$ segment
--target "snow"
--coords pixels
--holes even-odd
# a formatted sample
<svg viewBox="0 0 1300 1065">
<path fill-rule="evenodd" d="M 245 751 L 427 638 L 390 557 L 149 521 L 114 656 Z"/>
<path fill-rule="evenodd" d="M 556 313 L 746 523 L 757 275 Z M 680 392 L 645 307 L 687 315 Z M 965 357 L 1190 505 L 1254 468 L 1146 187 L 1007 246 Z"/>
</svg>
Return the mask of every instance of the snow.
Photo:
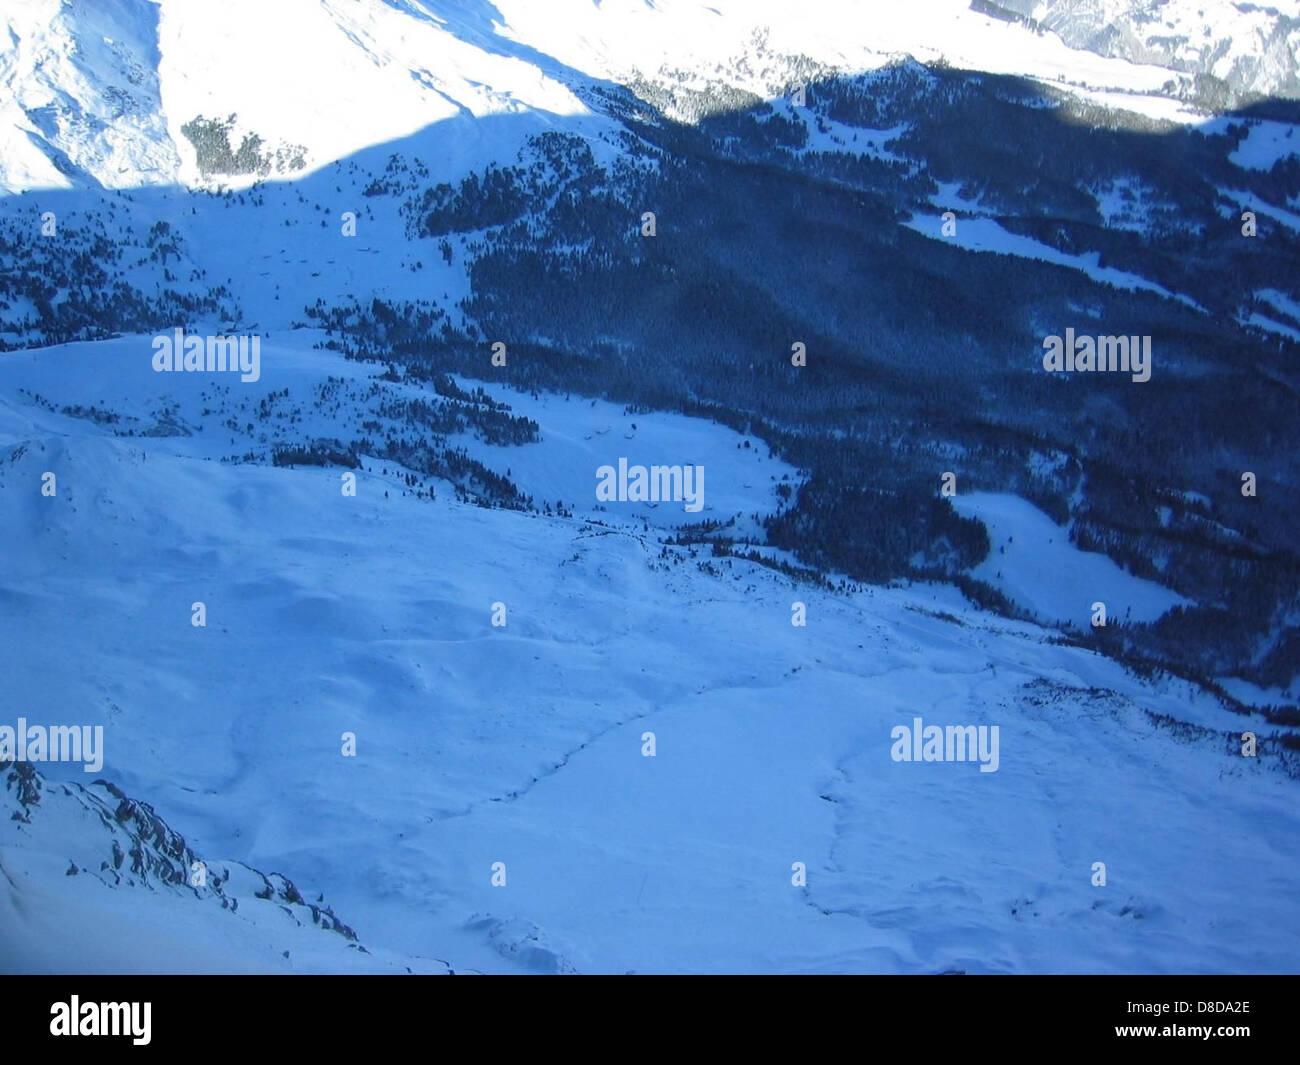
<svg viewBox="0 0 1300 1065">
<path fill-rule="evenodd" d="M 1300 232 L 1300 214 L 1277 206 L 1262 200 L 1256 195 L 1248 191 L 1233 189 L 1219 189 L 1230 202 L 1221 205 L 1221 211 L 1228 217 L 1240 219 L 1240 215 L 1246 211 L 1251 211 L 1280 222 L 1295 231 Z"/>
<path fill-rule="evenodd" d="M 306 173 L 363 150 L 405 138 L 457 118 L 540 117 L 543 122 L 593 119 L 590 111 L 552 69 L 463 40 L 457 26 L 415 17 L 388 3 L 338 4 L 291 0 L 271 6 L 248 0 L 213 5 L 129 0 L 101 9 L 91 4 L 68 10 L 55 0 L 25 0 L 7 13 L 0 29 L 16 45 L 0 55 L 0 81 L 20 86 L 20 95 L 9 106 L 11 133 L 5 136 L 0 186 L 11 191 L 99 184 L 109 188 L 171 184 L 248 186 L 255 175 L 202 176 L 197 168 L 194 148 L 180 127 L 198 117 L 221 121 L 234 114 L 233 150 L 247 134 L 262 138 L 261 152 L 302 147 Z M 465 135 L 472 143 L 484 135 L 478 125 L 461 123 L 447 141 Z M 493 157 L 513 155 L 509 130 L 504 130 Z M 51 115 L 45 129 L 33 123 L 41 107 Z M 71 160 L 71 167 L 54 164 L 59 156 Z"/>
<path fill-rule="evenodd" d="M 305 396 L 329 375 L 363 385 L 375 371 L 287 336 L 264 347 L 262 381 L 247 385 L 148 370 L 147 337 L 43 349 L 0 359 L 0 535 L 10 547 L 0 584 L 0 667 L 10 679 L 10 703 L 33 721 L 72 719 L 105 725 L 105 776 L 158 809 L 198 852 L 288 874 L 308 892 L 322 891 L 373 954 L 289 940 L 290 924 L 227 928 L 185 903 L 63 875 L 72 835 L 0 824 L 0 858 L 18 886 L 4 887 L 4 967 L 58 971 L 79 955 L 93 968 L 277 971 L 285 948 L 294 971 L 370 971 L 404 965 L 500 972 L 1289 971 L 1300 948 L 1300 930 L 1284 921 L 1300 839 L 1291 783 L 1267 761 L 1233 757 L 1225 739 L 1249 727 L 1266 739 L 1276 730 L 1180 680 L 1143 681 L 1103 657 L 1052 641 L 1050 631 L 981 614 L 949 588 L 922 586 L 829 594 L 748 562 L 662 548 L 657 531 L 461 505 L 443 485 L 434 501 L 401 494 L 391 463 L 366 460 L 355 499 L 340 494 L 338 470 L 236 465 L 215 460 L 254 442 L 221 426 L 222 392 Z M 956 503 L 1017 540 L 1005 567 L 1039 575 L 1026 601 L 1049 614 L 1079 619 L 1094 597 L 1150 614 L 1175 597 L 1064 544 L 1064 534 L 1019 501 L 969 495 Z M 517 407 L 542 421 L 542 441 L 499 458 L 568 501 L 591 490 L 595 422 L 623 429 L 621 413 L 552 395 Z M 729 429 L 637 414 L 637 444 L 695 434 L 720 504 L 749 492 L 746 511 L 769 507 L 773 462 L 746 452 Z M 917 716 L 939 724 L 999 724 L 1001 767 L 890 761 L 890 729 Z M 47 411 L 29 392 L 69 402 L 103 401 L 141 420 L 164 401 L 193 436 L 114 438 L 109 427 Z M 1144 823 L 1212 826 L 1203 832 L 1134 833 L 1135 810 Z M 1209 731 L 1176 743 L 1158 714 Z M 38 494 L 43 470 L 59 472 L 58 497 Z M 1091 862 L 1107 862 L 1109 886 L 1091 887 Z M 190 625 L 191 602 L 206 603 L 207 628 Z M 790 625 L 792 602 L 806 603 L 808 627 Z M 49 765 L 52 787 L 81 769 Z M 356 733 L 356 758 L 341 755 L 343 732 Z M 807 886 L 791 884 L 793 862 L 806 863 Z M 494 602 L 508 607 L 506 627 L 491 626 Z M 505 863 L 506 886 L 491 886 L 494 862 Z M 656 734 L 656 756 L 642 757 L 645 731 Z"/>
<path fill-rule="evenodd" d="M 808 133 L 808 141 L 800 153 L 807 154 L 819 152 L 851 154 L 893 162 L 907 162 L 904 158 L 889 150 L 887 145 L 901 137 L 907 130 L 907 126 L 901 125 L 886 130 L 846 125 L 824 116 L 814 115 L 805 109 L 795 107 L 786 101 L 779 101 L 772 106 L 787 117 L 797 117 L 804 123 Z"/>
<path fill-rule="evenodd" d="M 544 427 L 541 446 L 518 448 L 462 440 L 469 454 L 495 469 L 509 469 L 512 481 L 539 503 L 563 500 L 567 509 L 614 524 L 649 524 L 669 531 L 684 523 L 744 519 L 746 511 L 768 514 L 776 509 L 775 483 L 797 477 L 797 469 L 768 456 L 765 444 L 701 419 L 666 413 L 637 414 L 611 403 L 544 393 L 535 398 L 508 387 L 481 385 L 493 399 L 510 403 L 512 415 L 529 417 Z M 596 470 L 603 465 L 617 466 L 619 458 L 626 458 L 629 465 L 696 465 L 705 469 L 703 510 L 686 514 L 681 503 L 622 502 L 596 505 Z M 479 382 L 460 380 L 462 388 L 481 387 Z"/>
<path fill-rule="evenodd" d="M 1296 697 L 1294 691 L 1276 686 L 1266 688 L 1239 677 L 1218 677 L 1215 681 L 1233 697 L 1247 705 L 1256 707 L 1284 705 L 1294 701 Z"/>
<path fill-rule="evenodd" d="M 315 165 L 340 159 L 366 147 L 406 137 L 430 125 L 466 113 L 476 118 L 534 108 L 559 116 L 585 114 L 587 110 L 568 88 L 521 60 L 485 53 L 431 22 L 413 19 L 387 4 L 324 5 L 316 0 L 286 0 L 269 8 L 258 0 L 234 0 L 220 5 L 163 5 L 160 36 L 163 101 L 175 143 L 189 147 L 178 125 L 199 114 L 214 119 L 237 113 L 242 127 L 273 143 L 308 144 Z M 239 69 L 239 78 L 217 77 L 222 57 Z M 195 42 L 202 41 L 210 61 L 196 62 Z M 189 184 L 197 180 L 197 172 L 187 166 L 180 177 Z"/>
<path fill-rule="evenodd" d="M 1260 289 L 1255 292 L 1255 296 L 1270 310 L 1293 323 L 1300 323 L 1300 303 L 1286 294 L 1275 289 Z M 1294 340 L 1300 340 L 1300 329 L 1294 324 L 1279 321 L 1258 311 L 1252 311 L 1243 318 L 1246 324 L 1277 334 L 1289 337 Z"/>
<path fill-rule="evenodd" d="M 932 217 L 915 216 L 902 224 L 924 236 L 952 243 L 969 250 L 1021 256 L 1075 269 L 1085 274 L 1097 282 L 1132 291 L 1146 291 L 1181 302 L 1197 310 L 1205 310 L 1189 297 L 1169 290 L 1138 275 L 1111 267 L 1101 267 L 1099 253 L 1094 252 L 1078 255 L 1071 255 L 1028 237 L 1012 233 L 991 218 L 977 217 L 957 217 L 955 236 L 947 237 L 942 234 L 943 221 L 940 213 Z M 953 206 L 964 208 L 965 201 L 959 199 L 948 207 L 938 204 L 946 210 Z"/>
<path fill-rule="evenodd" d="M 1107 228 L 1128 230 L 1140 233 L 1149 233 L 1153 214 L 1160 212 L 1168 213 L 1176 209 L 1174 205 L 1155 199 L 1141 180 L 1134 175 L 1104 185 L 1093 190 L 1097 203 L 1098 210 Z"/>
<path fill-rule="evenodd" d="M 1031 503 L 1014 495 L 976 492 L 952 497 L 952 505 L 962 516 L 978 518 L 988 529 L 991 546 L 990 556 L 972 570 L 971 575 L 992 585 L 1039 618 L 1075 628 L 1086 628 L 1091 622 L 1093 602 L 1104 602 L 1109 621 L 1152 622 L 1176 605 L 1190 605 L 1190 601 L 1157 583 L 1130 575 L 1104 554 L 1082 551 L 1069 541 L 1068 532 Z"/>
<path fill-rule="evenodd" d="M 1296 340 L 1300 340 L 1300 331 L 1294 327 L 1277 321 L 1257 312 L 1251 312 L 1245 319 L 1246 324 Z"/>
<path fill-rule="evenodd" d="M 1300 302 L 1289 296 L 1275 289 L 1261 289 L 1256 292 L 1257 296 L 1269 304 L 1276 310 L 1293 319 L 1300 321 Z"/>
<path fill-rule="evenodd" d="M 394 461 L 364 454 L 351 498 L 336 467 L 279 468 L 240 459 L 321 436 L 355 440 L 387 400 L 433 399 L 428 388 L 317 348 L 321 332 L 289 327 L 314 300 L 432 300 L 450 314 L 469 292 L 463 236 L 446 264 L 431 241 L 409 242 L 396 195 L 364 195 L 395 145 L 430 185 L 514 156 L 531 133 L 578 131 L 605 160 L 615 126 L 587 90 L 633 76 L 784 92 L 797 54 L 843 73 L 875 70 L 903 56 L 1037 79 L 1095 101 L 1185 123 L 1205 118 L 1158 94 L 1170 71 L 1096 56 L 969 10 L 967 0 L 864 5 L 846 0 L 552 0 L 185 4 L 129 0 L 109 6 L 14 0 L 0 17 L 0 187 L 36 210 L 70 186 L 132 191 L 103 200 L 142 226 L 164 217 L 244 313 L 236 331 L 262 331 L 262 378 L 152 372 L 149 335 L 0 356 L 0 660 L 12 719 L 104 727 L 106 778 L 159 811 L 213 867 L 230 868 L 239 911 L 178 891 L 110 884 L 95 863 L 106 838 L 79 765 L 46 765 L 47 791 L 30 823 L 0 816 L 0 969 L 7 971 L 438 972 L 1293 972 L 1300 944 L 1292 903 L 1300 837 L 1294 785 L 1270 755 L 1281 729 L 1179 678 L 1144 679 L 1059 637 L 1086 627 L 1098 599 L 1115 622 L 1155 619 L 1186 599 L 1087 551 L 1024 499 L 977 492 L 952 503 L 987 526 L 995 552 L 973 572 L 1039 618 L 1033 625 L 982 613 L 948 585 L 828 591 L 747 560 L 665 543 L 685 521 L 733 521 L 732 535 L 752 535 L 799 473 L 738 432 L 705 420 L 511 389 L 508 368 L 484 389 L 539 424 L 539 443 L 505 448 L 465 434 L 450 441 L 568 517 L 473 507 L 432 477 L 415 493 Z M 931 217 L 909 223 L 931 239 L 1068 266 L 1104 283 L 1188 301 L 1141 278 L 1012 234 L 945 185 Z M 203 177 L 180 126 L 201 113 L 263 138 L 265 150 L 302 146 L 305 169 L 266 180 Z M 596 469 L 619 461 L 704 466 L 705 509 L 595 501 Z M 1000 768 L 890 760 L 891 729 L 919 717 L 932 724 L 1000 727 Z M 368 954 L 255 896 L 258 869 L 285 873 L 356 928 Z M 900 130 L 853 130 L 828 121 L 808 147 L 888 157 Z M 1262 122 L 1238 151 L 1238 165 L 1261 168 L 1290 150 L 1289 132 Z M 246 189 L 263 207 L 188 194 L 215 181 Z M 1222 684 L 1251 707 L 1274 696 L 1245 677 Z M 1122 188 L 1097 190 L 1103 215 L 1126 225 Z M 1261 736 L 1260 759 L 1235 753 L 1246 729 Z M 955 238 L 942 238 L 938 210 L 961 210 Z M 113 412 L 112 424 L 60 412 L 65 406 Z M 1290 316 L 1293 299 L 1271 288 L 1259 297 Z M 127 281 L 156 283 L 152 267 L 125 264 Z M 1033 455 L 1031 468 L 1049 474 L 1066 456 Z M 340 233 L 342 211 L 358 212 L 356 237 Z M 1091 886 L 1093 862 L 1107 863 L 1108 886 Z M 58 474 L 57 496 L 40 494 L 44 472 Z"/>
<path fill-rule="evenodd" d="M 0 94 L 0 113 L 5 131 L 0 152 L 0 188 L 11 190 L 72 185 L 75 176 L 108 186 L 168 181 L 175 172 L 178 158 L 160 111 L 156 43 L 157 6 L 137 0 L 120 4 L 65 5 L 57 0 L 14 0 L 0 14 L 0 82 L 7 90 Z"/>
<path fill-rule="evenodd" d="M 809 57 L 820 71 L 850 74 L 876 70 L 905 56 L 971 70 L 1027 77 L 1101 103 L 1179 122 L 1204 120 L 1179 102 L 1160 96 L 1172 72 L 1069 48 L 1057 37 L 973 12 L 965 0 L 917 0 L 905 5 L 862 5 L 852 0 L 812 0 L 797 6 L 775 0 L 678 0 L 650 5 L 638 0 L 473 3 L 288 0 L 269 6 L 256 0 L 234 0 L 218 5 L 149 0 L 65 7 L 56 0 L 20 0 L 0 15 L 0 37 L 11 43 L 0 55 L 0 81 L 16 90 L 0 106 L 7 131 L 0 142 L 0 190 L 178 185 L 245 187 L 253 175 L 202 175 L 183 125 L 200 116 L 213 121 L 235 116 L 232 147 L 255 135 L 264 153 L 301 149 L 308 174 L 343 158 L 463 120 L 443 133 L 443 140 L 490 138 L 500 159 L 513 157 L 515 127 L 482 121 L 524 117 L 565 128 L 610 126 L 584 102 L 592 88 L 637 77 L 696 85 L 723 82 L 771 99 L 795 81 L 793 57 Z M 1260 125 L 1244 148 L 1254 165 L 1278 152 L 1277 135 Z M 882 142 L 863 149 L 887 158 Z"/>
<path fill-rule="evenodd" d="M 596 6 L 583 0 L 558 0 L 543 6 L 524 0 L 503 0 L 495 5 L 504 17 L 503 35 L 530 44 L 573 67 L 612 78 L 626 77 L 632 72 L 654 73 L 662 67 L 699 71 L 726 70 L 734 59 L 750 48 L 755 32 L 762 34 L 771 52 L 810 56 L 825 65 L 847 71 L 873 70 L 904 54 L 926 63 L 942 58 L 955 67 L 1120 88 L 1133 93 L 1158 90 L 1172 77 L 1166 69 L 1127 63 L 1068 48 L 1054 35 L 1039 37 L 1024 28 L 971 11 L 966 0 L 914 0 L 906 5 L 862 4 L 854 0 L 812 0 L 794 7 L 782 0 L 674 0 L 648 5 L 639 0 L 609 0 Z M 735 70 L 732 82 L 757 93 L 773 87 L 757 72 L 748 79 Z"/>
<path fill-rule="evenodd" d="M 380 973 L 447 972 L 443 962 L 360 948 L 337 933 L 307 923 L 277 901 L 256 896 L 267 880 L 236 863 L 207 860 L 212 875 L 223 877 L 225 893 L 238 907 L 229 911 L 203 890 L 132 878 L 131 841 L 119 842 L 120 874 L 109 869 L 117 800 L 96 788 L 48 786 L 22 824 L 23 809 L 6 794 L 6 830 L 0 833 L 0 967 L 7 972 L 46 973 L 137 973 L 160 972 L 284 973 L 338 970 Z M 118 876 L 131 886 L 108 886 Z M 306 906 L 298 912 L 309 921 Z"/>
<path fill-rule="evenodd" d="M 1300 142 L 1293 124 L 1267 120 L 1254 119 L 1244 122 L 1249 127 L 1246 136 L 1229 157 L 1233 164 L 1248 169 L 1269 171 L 1278 161 L 1300 153 Z"/>
</svg>

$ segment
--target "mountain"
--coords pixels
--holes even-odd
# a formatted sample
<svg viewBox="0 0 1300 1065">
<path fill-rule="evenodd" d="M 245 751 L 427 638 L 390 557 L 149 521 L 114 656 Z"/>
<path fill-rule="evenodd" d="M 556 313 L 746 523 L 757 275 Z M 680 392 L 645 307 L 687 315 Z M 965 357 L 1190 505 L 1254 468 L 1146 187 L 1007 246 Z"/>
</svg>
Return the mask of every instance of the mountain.
<svg viewBox="0 0 1300 1065">
<path fill-rule="evenodd" d="M 1295 99 L 1300 93 L 1295 61 L 1300 42 L 1300 13 L 1293 6 L 1243 3 L 1232 0 L 1165 0 L 1139 5 L 1108 0 L 979 0 L 973 5 L 989 13 L 1012 15 L 1041 31 L 1053 32 L 1069 46 L 1137 63 L 1157 65 L 1220 82 L 1232 94 Z"/>
<path fill-rule="evenodd" d="M 22 0 L 0 15 L 0 82 L 6 87 L 0 189 L 245 184 L 258 178 L 292 176 L 455 118 L 531 117 L 543 128 L 601 128 L 597 88 L 640 81 L 692 88 L 717 85 L 764 97 L 779 94 L 793 78 L 874 69 L 904 56 L 990 73 L 1026 76 L 1103 92 L 1138 109 L 1162 104 L 1144 97 L 1170 88 L 1170 70 L 1203 71 L 1257 93 L 1294 96 L 1295 21 L 1270 9 L 1226 2 L 1160 5 L 1176 32 L 1144 15 L 1116 19 L 1115 4 L 1088 2 L 993 4 L 999 14 L 1020 13 L 1061 34 L 1062 41 L 969 9 L 963 0 L 921 0 L 904 8 L 876 8 L 864 24 L 859 6 L 846 0 L 815 0 L 796 9 L 782 3 L 615 0 L 554 0 L 544 6 L 522 0 L 369 0 L 351 3 L 289 0 L 270 10 L 250 0 L 219 5 L 150 0 Z M 437 140 L 437 154 L 474 151 L 445 132 Z M 1115 44 L 1137 40 L 1129 26 L 1147 27 L 1141 46 Z M 477 140 L 476 123 L 467 123 L 465 139 Z M 837 28 L 862 24 L 863 33 L 843 33 Z"/>
<path fill-rule="evenodd" d="M 1244 5 L 1167 5 L 1161 29 L 1103 4 L 690 0 L 297 0 L 273 5 L 27 0 L 5 9 L 0 72 L 0 660 L 10 695 L 1 725 L 0 967 L 9 971 L 580 972 L 1278 972 L 1292 969 L 1300 932 L 1289 907 L 1300 740 L 1300 470 L 1300 116 L 1287 15 Z M 37 729 L 103 728 L 102 766 L 17 755 L 18 719 Z M 92 957 L 75 950 L 89 925 L 102 926 Z"/>
</svg>

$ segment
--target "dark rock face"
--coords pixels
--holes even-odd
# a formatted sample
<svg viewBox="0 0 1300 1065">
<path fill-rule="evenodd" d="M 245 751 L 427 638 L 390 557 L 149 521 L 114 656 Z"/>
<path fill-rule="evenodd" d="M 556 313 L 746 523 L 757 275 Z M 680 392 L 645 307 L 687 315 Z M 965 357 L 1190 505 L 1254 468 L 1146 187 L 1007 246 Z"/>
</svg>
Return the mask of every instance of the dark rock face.
<svg viewBox="0 0 1300 1065">
<path fill-rule="evenodd" d="M 0 772 L 4 772 L 6 767 L 10 770 L 4 777 L 7 792 L 12 791 L 18 807 L 12 813 L 12 820 L 30 822 L 30 807 L 39 803 L 41 799 L 41 777 L 29 762 L 5 762 L 0 764 Z"/>
</svg>

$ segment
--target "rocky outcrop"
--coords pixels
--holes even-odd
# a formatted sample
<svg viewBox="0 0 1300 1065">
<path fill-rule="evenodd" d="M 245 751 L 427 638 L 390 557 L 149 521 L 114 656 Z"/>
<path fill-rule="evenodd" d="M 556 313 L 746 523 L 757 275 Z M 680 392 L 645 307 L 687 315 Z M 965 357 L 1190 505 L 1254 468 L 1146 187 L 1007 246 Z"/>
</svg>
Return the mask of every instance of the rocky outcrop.
<svg viewBox="0 0 1300 1065">
<path fill-rule="evenodd" d="M 162 891 L 191 896 L 200 904 L 216 905 L 231 912 L 265 903 L 279 907 L 299 925 L 311 925 L 344 938 L 358 950 L 365 952 L 354 930 L 335 914 L 322 897 L 311 903 L 291 879 L 279 873 L 266 874 L 241 863 L 202 859 L 148 804 L 130 797 L 109 780 L 97 780 L 87 787 L 75 783 L 49 782 L 28 762 L 0 761 L 0 812 L 12 831 L 30 838 L 39 837 L 47 850 L 55 839 L 67 849 L 67 876 L 91 875 L 111 888 Z"/>
</svg>

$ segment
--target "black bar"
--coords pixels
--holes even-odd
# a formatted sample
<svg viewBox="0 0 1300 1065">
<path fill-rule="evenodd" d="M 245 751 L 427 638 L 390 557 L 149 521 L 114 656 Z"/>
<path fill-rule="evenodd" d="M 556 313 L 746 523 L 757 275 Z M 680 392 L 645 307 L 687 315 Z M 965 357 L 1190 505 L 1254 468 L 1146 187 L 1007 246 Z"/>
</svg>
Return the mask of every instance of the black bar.
<svg viewBox="0 0 1300 1065">
<path fill-rule="evenodd" d="M 298 1053 L 373 1048 L 398 1038 L 449 1051 L 456 1045 L 490 1054 L 515 1040 L 535 1046 L 606 1047 L 615 1058 L 636 1046 L 685 1049 L 701 1031 L 738 1042 L 786 1037 L 810 1056 L 834 1052 L 827 1038 L 842 1033 L 864 1054 L 886 1053 L 886 1048 L 989 1050 L 1078 1049 L 1140 1053 L 1203 1046 L 1221 1053 L 1295 1049 L 1293 1015 L 1300 983 L 1292 977 L 1222 976 L 1184 977 L 870 977 L 782 979 L 704 977 L 675 981 L 642 977 L 632 983 L 578 978 L 582 986 L 514 977 L 507 983 L 428 978 L 195 976 L 8 977 L 3 982 L 3 1048 L 55 1049 L 65 1043 L 86 1051 L 111 1042 L 136 1051 L 290 1050 Z M 71 1006 L 74 994 L 84 1015 L 87 1004 L 118 1003 L 149 1005 L 148 1044 L 136 1045 L 132 1035 L 53 1035 L 51 1029 L 59 1002 Z M 1180 1029 L 1209 1027 L 1212 1035 L 1180 1033 Z M 609 1025 L 625 1034 L 611 1043 Z"/>
</svg>

